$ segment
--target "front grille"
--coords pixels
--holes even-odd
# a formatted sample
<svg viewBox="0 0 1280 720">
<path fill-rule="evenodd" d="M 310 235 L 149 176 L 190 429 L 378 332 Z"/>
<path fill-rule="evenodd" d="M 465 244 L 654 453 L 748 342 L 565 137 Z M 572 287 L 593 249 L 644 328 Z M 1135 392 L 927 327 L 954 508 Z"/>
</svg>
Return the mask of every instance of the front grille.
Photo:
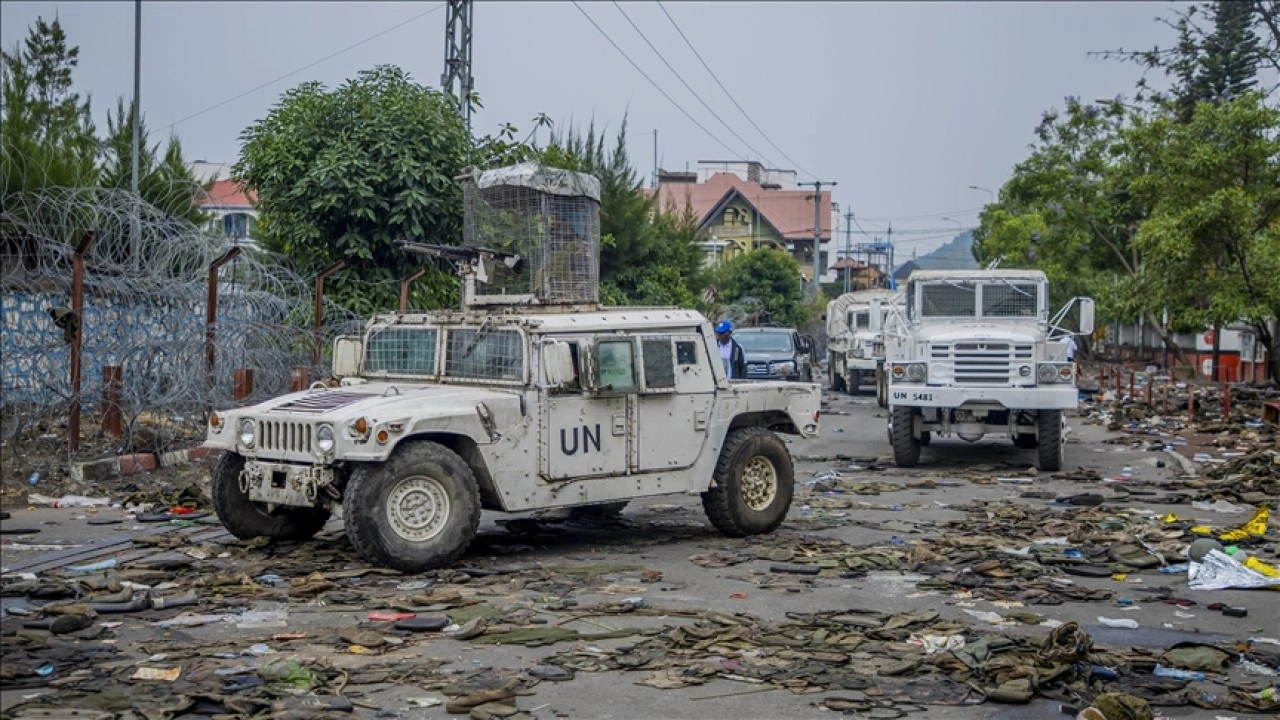
<svg viewBox="0 0 1280 720">
<path fill-rule="evenodd" d="M 258 427 L 259 447 L 265 451 L 293 453 L 310 453 L 312 449 L 312 426 L 307 423 L 271 420 L 258 420 Z"/>
<path fill-rule="evenodd" d="M 748 377 L 769 377 L 769 367 L 768 363 L 747 363 L 747 373 Z"/>
<path fill-rule="evenodd" d="M 932 345 L 930 351 L 930 361 L 948 364 L 952 369 L 954 385 L 1004 385 L 1017 378 L 1017 367 L 1023 364 L 1033 365 L 1033 345 L 1011 345 L 1007 343 L 960 342 L 949 345 Z"/>
</svg>

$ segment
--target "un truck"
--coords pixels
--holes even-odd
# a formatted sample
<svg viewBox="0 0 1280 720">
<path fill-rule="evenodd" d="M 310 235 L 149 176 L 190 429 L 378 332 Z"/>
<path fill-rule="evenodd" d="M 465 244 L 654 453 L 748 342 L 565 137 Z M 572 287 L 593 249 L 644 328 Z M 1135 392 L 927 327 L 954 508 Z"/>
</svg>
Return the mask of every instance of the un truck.
<svg viewBox="0 0 1280 720">
<path fill-rule="evenodd" d="M 902 307 L 891 313 L 885 332 L 888 373 L 888 434 L 897 466 L 910 468 L 918 464 L 922 447 L 929 445 L 933 436 L 955 436 L 972 443 L 991 433 L 1005 433 L 1018 447 L 1037 450 L 1038 467 L 1046 472 L 1059 470 L 1063 462 L 1064 412 L 1077 406 L 1078 394 L 1074 365 L 1066 359 L 1067 346 L 1059 341 L 1072 333 L 1060 326 L 1073 307 L 1079 306 L 1079 333 L 1092 333 L 1095 307 L 1089 298 L 1074 298 L 1051 318 L 1049 311 L 1048 282 L 1044 273 L 1036 270 L 992 269 L 953 271 L 916 271 L 908 279 Z"/>
<path fill-rule="evenodd" d="M 828 358 L 828 381 L 832 390 L 857 394 L 861 388 L 875 382 L 878 401 L 883 399 L 880 380 L 885 355 L 882 328 L 885 320 L 893 305 L 900 300 L 902 293 L 888 290 L 876 289 L 845 293 L 829 303 L 826 312 L 826 323 Z M 872 300 L 878 300 L 878 311 L 872 312 Z"/>
</svg>

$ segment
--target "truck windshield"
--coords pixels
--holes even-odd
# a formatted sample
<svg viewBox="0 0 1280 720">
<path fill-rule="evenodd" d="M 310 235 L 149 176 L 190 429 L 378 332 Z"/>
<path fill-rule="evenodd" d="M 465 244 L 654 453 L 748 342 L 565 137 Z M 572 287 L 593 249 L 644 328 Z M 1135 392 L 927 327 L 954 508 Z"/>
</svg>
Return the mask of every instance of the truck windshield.
<svg viewBox="0 0 1280 720">
<path fill-rule="evenodd" d="M 870 312 L 867 311 L 850 312 L 852 318 L 850 325 L 855 329 L 866 329 L 870 327 Z"/>
<path fill-rule="evenodd" d="M 922 317 L 983 317 L 994 318 L 1037 317 L 1039 309 L 1039 284 L 1032 282 L 1004 280 L 994 281 L 943 281 L 920 285 Z"/>
<path fill-rule="evenodd" d="M 371 373 L 383 373 L 395 375 L 435 375 L 437 337 L 439 332 L 433 328 L 379 327 L 371 330 L 365 343 L 366 350 L 365 371 Z"/>
<path fill-rule="evenodd" d="M 742 332 L 734 335 L 734 337 L 746 352 L 789 352 L 793 349 L 790 335 L 786 333 Z"/>
</svg>

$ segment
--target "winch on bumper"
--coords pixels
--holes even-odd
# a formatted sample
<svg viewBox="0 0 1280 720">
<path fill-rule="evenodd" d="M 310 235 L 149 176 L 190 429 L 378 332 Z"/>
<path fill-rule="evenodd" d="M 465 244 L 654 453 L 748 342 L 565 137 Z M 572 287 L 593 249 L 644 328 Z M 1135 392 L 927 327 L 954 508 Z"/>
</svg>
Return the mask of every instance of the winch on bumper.
<svg viewBox="0 0 1280 720">
<path fill-rule="evenodd" d="M 326 492 L 327 488 L 333 488 L 338 476 L 334 468 L 256 461 L 251 460 L 246 462 L 239 479 L 241 489 L 252 501 L 299 507 L 316 507 L 322 496 L 327 499 L 336 499 L 336 493 Z"/>
</svg>

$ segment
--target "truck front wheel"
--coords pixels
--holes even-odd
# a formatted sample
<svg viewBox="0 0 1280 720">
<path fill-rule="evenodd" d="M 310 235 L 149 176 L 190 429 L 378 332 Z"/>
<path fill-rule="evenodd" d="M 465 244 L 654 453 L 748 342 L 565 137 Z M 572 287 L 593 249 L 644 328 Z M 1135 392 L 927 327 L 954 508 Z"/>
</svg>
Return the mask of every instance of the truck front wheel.
<svg viewBox="0 0 1280 720">
<path fill-rule="evenodd" d="M 1060 470 L 1064 461 L 1064 448 L 1062 440 L 1062 410 L 1043 410 L 1038 413 L 1037 421 L 1038 451 L 1038 468 L 1042 471 L 1056 472 Z"/>
<path fill-rule="evenodd" d="M 726 440 L 714 472 L 714 483 L 702 496 L 704 510 L 714 526 L 726 535 L 738 537 L 771 532 L 783 522 L 790 507 L 794 489 L 794 470 L 789 452 L 781 440 L 773 433 L 763 428 L 749 427 L 731 431 Z"/>
<path fill-rule="evenodd" d="M 435 442 L 411 442 L 401 446 L 384 464 L 361 464 L 353 473 L 344 493 L 343 512 L 348 537 L 358 553 L 370 561 L 409 573 L 415 573 L 444 566 L 461 555 L 476 534 L 480 516 L 480 504 L 477 485 L 470 467 L 455 452 Z"/>
<path fill-rule="evenodd" d="M 861 370 L 854 369 L 848 372 L 846 384 L 848 389 L 848 395 L 855 396 L 859 394 L 861 387 Z"/>
<path fill-rule="evenodd" d="M 912 407 L 893 407 L 890 412 L 890 428 L 889 433 L 894 455 L 895 464 L 899 467 L 914 467 L 918 465 L 922 443 L 914 434 L 914 413 Z"/>
<path fill-rule="evenodd" d="M 224 452 L 214 472 L 212 480 L 212 501 L 215 512 L 225 528 L 236 537 L 243 540 L 262 537 L 284 540 L 307 540 L 324 528 L 331 514 L 327 509 L 283 506 L 272 507 L 266 503 L 252 501 L 240 485 L 240 475 L 245 463 L 244 456 L 231 452 Z"/>
<path fill-rule="evenodd" d="M 888 408 L 888 383 L 887 374 L 884 370 L 883 365 L 879 365 L 876 371 L 876 397 L 878 406 L 884 408 Z"/>
</svg>

